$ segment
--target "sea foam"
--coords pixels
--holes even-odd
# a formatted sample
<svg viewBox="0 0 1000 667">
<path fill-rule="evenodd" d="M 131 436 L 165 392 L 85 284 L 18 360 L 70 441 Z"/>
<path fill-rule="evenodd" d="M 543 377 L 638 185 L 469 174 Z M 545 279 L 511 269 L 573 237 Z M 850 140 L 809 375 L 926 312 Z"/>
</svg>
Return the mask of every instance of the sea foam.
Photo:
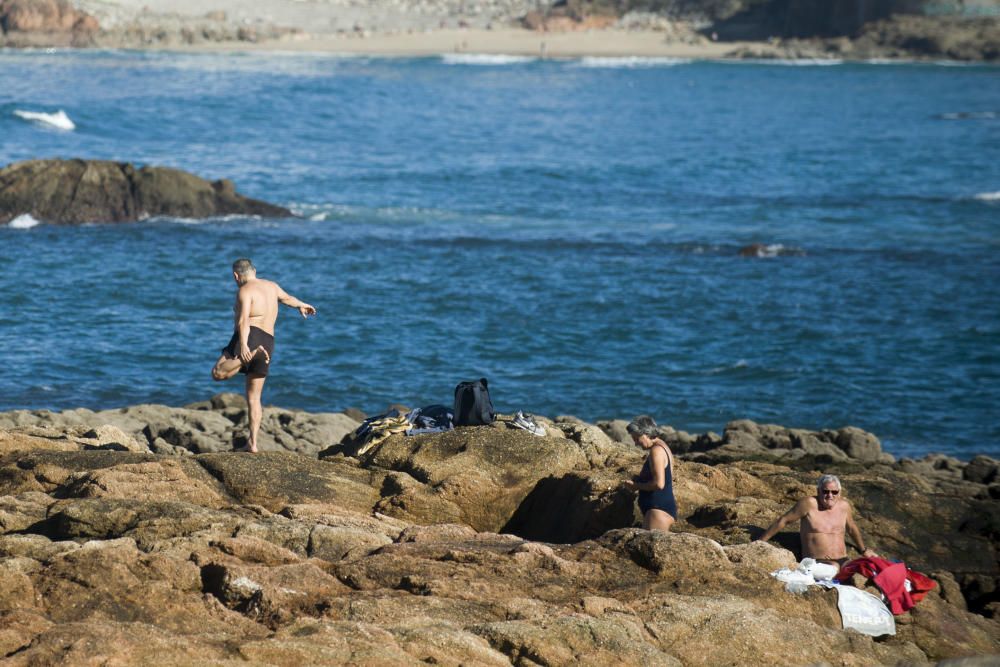
<svg viewBox="0 0 1000 667">
<path fill-rule="evenodd" d="M 536 57 L 505 54 L 442 54 L 441 59 L 444 64 L 451 65 L 474 65 L 497 66 L 528 63 L 538 59 Z"/>
<path fill-rule="evenodd" d="M 665 57 L 639 57 L 635 56 L 625 57 L 606 57 L 588 56 L 580 59 L 577 66 L 589 68 L 643 68 L 673 66 L 693 63 L 692 59 Z"/>
<path fill-rule="evenodd" d="M 1000 191 L 995 192 L 988 192 L 976 194 L 973 198 L 977 200 L 984 201 L 1000 201 Z"/>
<path fill-rule="evenodd" d="M 18 110 L 14 110 L 13 114 L 25 120 L 37 123 L 58 129 L 67 131 L 71 131 L 75 129 L 76 125 L 63 110 L 52 113 L 30 111 Z"/>
<path fill-rule="evenodd" d="M 40 222 L 28 213 L 20 214 L 8 223 L 8 227 L 18 229 L 28 229 L 36 226 L 40 224 Z"/>
</svg>

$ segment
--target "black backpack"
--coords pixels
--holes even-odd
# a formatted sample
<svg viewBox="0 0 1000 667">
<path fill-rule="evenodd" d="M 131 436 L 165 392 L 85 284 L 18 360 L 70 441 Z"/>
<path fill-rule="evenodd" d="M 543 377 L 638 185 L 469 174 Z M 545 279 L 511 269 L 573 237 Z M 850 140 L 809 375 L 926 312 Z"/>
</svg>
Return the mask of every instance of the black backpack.
<svg viewBox="0 0 1000 667">
<path fill-rule="evenodd" d="M 476 381 L 462 382 L 455 387 L 454 408 L 454 422 L 455 426 L 482 425 L 493 423 L 495 417 L 495 412 L 491 400 L 488 388 L 487 378 L 482 378 Z"/>
</svg>

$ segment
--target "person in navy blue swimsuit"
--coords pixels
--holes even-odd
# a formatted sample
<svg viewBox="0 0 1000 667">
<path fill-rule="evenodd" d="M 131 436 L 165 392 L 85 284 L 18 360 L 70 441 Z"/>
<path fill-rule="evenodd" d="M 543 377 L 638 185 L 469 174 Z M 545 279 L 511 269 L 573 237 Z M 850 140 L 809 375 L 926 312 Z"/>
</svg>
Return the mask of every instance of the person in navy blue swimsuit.
<svg viewBox="0 0 1000 667">
<path fill-rule="evenodd" d="M 673 489 L 673 457 L 668 445 L 659 437 L 657 425 L 651 416 L 641 415 L 632 420 L 627 429 L 635 444 L 649 452 L 639 475 L 625 482 L 625 487 L 638 492 L 638 503 L 643 516 L 643 529 L 668 532 L 677 517 L 677 509 Z"/>
</svg>

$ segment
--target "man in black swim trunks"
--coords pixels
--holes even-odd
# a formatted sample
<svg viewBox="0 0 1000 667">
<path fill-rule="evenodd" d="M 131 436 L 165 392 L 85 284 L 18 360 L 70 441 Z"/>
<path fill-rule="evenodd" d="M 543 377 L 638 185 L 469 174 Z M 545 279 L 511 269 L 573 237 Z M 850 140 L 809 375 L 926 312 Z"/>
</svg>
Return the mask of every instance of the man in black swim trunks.
<svg viewBox="0 0 1000 667">
<path fill-rule="evenodd" d="M 238 288 L 234 310 L 234 333 L 212 370 L 213 379 L 219 381 L 228 379 L 239 373 L 246 374 L 246 392 L 249 420 L 249 437 L 247 447 L 241 451 L 257 452 L 257 438 L 262 418 L 261 398 L 263 386 L 269 370 L 274 351 L 274 328 L 278 313 L 278 302 L 297 309 L 305 317 L 316 314 L 316 308 L 289 295 L 275 282 L 257 278 L 255 268 L 249 259 L 238 259 L 233 264 L 233 276 Z"/>
</svg>

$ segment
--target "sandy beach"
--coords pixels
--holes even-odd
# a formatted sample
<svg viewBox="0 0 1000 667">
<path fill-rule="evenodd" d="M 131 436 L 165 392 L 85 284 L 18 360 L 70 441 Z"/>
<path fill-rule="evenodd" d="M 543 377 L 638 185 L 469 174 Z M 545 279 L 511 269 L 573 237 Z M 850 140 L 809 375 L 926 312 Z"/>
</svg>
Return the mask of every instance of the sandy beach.
<svg viewBox="0 0 1000 667">
<path fill-rule="evenodd" d="M 202 51 L 274 51 L 413 56 L 421 56 L 453 53 L 561 58 L 566 57 L 623 57 L 705 59 L 722 58 L 735 48 L 735 44 L 721 44 L 709 42 L 694 44 L 667 41 L 662 33 L 651 31 L 606 30 L 579 32 L 547 33 L 511 28 L 492 30 L 469 28 L 407 33 L 359 35 L 298 35 L 276 40 L 257 42 L 204 42 L 180 46 L 181 50 Z"/>
</svg>

